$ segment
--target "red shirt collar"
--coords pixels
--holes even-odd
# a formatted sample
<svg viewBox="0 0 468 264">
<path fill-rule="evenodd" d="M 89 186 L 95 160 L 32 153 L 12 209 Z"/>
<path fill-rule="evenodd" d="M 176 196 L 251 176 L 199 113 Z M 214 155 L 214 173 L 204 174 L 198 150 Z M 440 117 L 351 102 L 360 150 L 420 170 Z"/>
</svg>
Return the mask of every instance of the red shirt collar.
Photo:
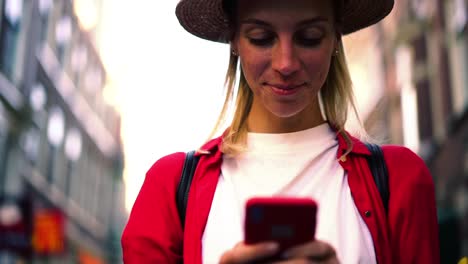
<svg viewBox="0 0 468 264">
<path fill-rule="evenodd" d="M 196 155 L 213 154 L 221 149 L 222 140 L 224 133 L 223 135 L 210 140 L 203 145 L 199 150 Z M 351 152 L 352 154 L 370 155 L 370 152 L 363 142 L 351 135 L 346 131 L 343 132 L 350 138 L 353 145 Z M 338 152 L 338 156 L 340 156 L 346 152 L 348 146 L 344 137 L 342 133 L 337 132 L 336 134 L 338 142 Z"/>
</svg>

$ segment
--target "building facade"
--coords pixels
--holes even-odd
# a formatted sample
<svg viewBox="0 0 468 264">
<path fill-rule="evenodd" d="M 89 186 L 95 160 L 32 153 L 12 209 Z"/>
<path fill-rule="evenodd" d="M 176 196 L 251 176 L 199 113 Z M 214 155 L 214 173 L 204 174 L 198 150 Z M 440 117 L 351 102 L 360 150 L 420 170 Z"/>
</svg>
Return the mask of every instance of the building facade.
<svg viewBox="0 0 468 264">
<path fill-rule="evenodd" d="M 0 0 L 0 196 L 0 263 L 15 263 L 19 260 L 36 263 L 121 263 L 120 242 L 120 233 L 126 218 L 122 176 L 124 160 L 120 135 L 120 118 L 116 110 L 104 101 L 103 90 L 106 83 L 106 72 L 93 41 L 94 37 L 89 30 L 84 30 L 74 11 L 74 1 L 60 0 Z"/>
<path fill-rule="evenodd" d="M 384 80 L 384 91 L 381 97 L 370 103 L 374 108 L 365 119 L 366 126 L 373 136 L 384 142 L 405 145 L 420 155 L 425 161 L 433 176 L 436 190 L 442 263 L 457 263 L 460 258 L 468 255 L 468 92 L 468 0 L 401 0 L 395 2 L 395 9 L 388 18 L 374 28 L 372 34 L 379 48 L 382 59 L 380 66 L 385 73 Z"/>
</svg>

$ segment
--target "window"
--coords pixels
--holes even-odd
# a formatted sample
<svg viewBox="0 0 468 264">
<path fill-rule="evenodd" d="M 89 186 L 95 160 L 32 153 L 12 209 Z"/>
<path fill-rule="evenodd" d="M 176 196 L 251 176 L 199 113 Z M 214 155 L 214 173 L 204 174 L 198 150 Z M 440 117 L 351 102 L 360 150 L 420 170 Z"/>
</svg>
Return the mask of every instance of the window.
<svg viewBox="0 0 468 264">
<path fill-rule="evenodd" d="M 402 113 L 404 145 L 416 152 L 418 152 L 420 143 L 419 140 L 418 113 L 417 108 L 417 96 L 416 89 L 412 81 L 413 77 L 412 66 L 413 64 L 411 51 L 409 47 L 405 46 L 399 46 L 396 52 L 397 82 L 398 85 L 401 91 L 401 101 Z"/>
<path fill-rule="evenodd" d="M 49 158 L 47 172 L 47 179 L 51 184 L 55 176 L 54 174 L 56 165 L 55 161 L 58 156 L 58 149 L 61 145 L 64 137 L 65 124 L 65 120 L 63 112 L 59 107 L 52 107 L 50 111 L 49 116 L 47 128 L 47 133 L 49 145 Z"/>
<path fill-rule="evenodd" d="M 31 87 L 29 97 L 29 102 L 32 112 L 33 120 L 39 131 L 39 147 L 38 153 L 40 153 L 37 158 L 35 165 L 38 170 L 44 178 L 47 174 L 47 167 L 49 160 L 49 154 L 50 146 L 47 133 L 48 119 L 48 109 L 51 102 L 48 92 L 46 87 L 44 87 L 45 82 L 38 78 L 33 86 Z"/>
<path fill-rule="evenodd" d="M 65 123 L 63 111 L 60 108 L 56 107 L 52 107 L 49 114 L 48 131 L 48 136 L 49 142 L 52 146 L 57 147 L 58 147 L 62 144 L 64 133 L 64 129 Z"/>
<path fill-rule="evenodd" d="M 468 19 L 467 8 L 464 0 L 455 0 L 451 1 L 451 16 L 448 16 L 449 22 L 448 22 L 450 29 L 458 34 L 462 34 L 464 30 L 467 25 Z"/>
<path fill-rule="evenodd" d="M 5 75 L 8 79 L 12 80 L 16 63 L 16 54 L 17 54 L 19 34 L 21 25 L 21 21 L 23 10 L 23 0 L 7 0 L 2 3 L 4 3 L 1 16 L 1 27 L 2 29 L 0 33 L 0 69 Z"/>
<path fill-rule="evenodd" d="M 79 130 L 75 128 L 73 128 L 68 131 L 65 142 L 65 153 L 67 157 L 70 161 L 75 162 L 80 158 L 82 147 L 82 143 L 81 134 Z"/>
<path fill-rule="evenodd" d="M 39 152 L 40 134 L 37 128 L 35 127 L 31 127 L 26 133 L 22 135 L 21 142 L 21 146 L 25 154 L 27 159 L 34 165 L 37 161 Z"/>
<path fill-rule="evenodd" d="M 48 97 L 47 91 L 41 82 L 38 82 L 32 86 L 30 90 L 29 99 L 29 104 L 32 110 L 32 115 L 34 122 L 39 129 L 40 130 L 45 130 L 45 125 L 47 117 L 46 108 Z"/>
<path fill-rule="evenodd" d="M 43 110 L 47 100 L 47 95 L 44 86 L 40 83 L 36 83 L 31 89 L 29 100 L 31 102 L 29 102 L 31 106 L 34 111 L 41 111 Z"/>
<path fill-rule="evenodd" d="M 49 23 L 49 15 L 52 8 L 53 2 L 53 0 L 39 0 L 39 4 L 40 24 L 41 24 L 40 29 L 40 39 L 41 43 L 42 43 L 46 42 L 48 33 Z"/>
<path fill-rule="evenodd" d="M 468 21 L 467 6 L 463 0 L 455 0 L 448 3 L 447 11 L 446 15 L 449 32 L 448 33 L 448 45 L 449 61 L 452 67 L 450 68 L 451 72 L 452 88 L 452 97 L 453 107 L 456 116 L 461 116 L 468 107 L 468 38 L 466 33 L 466 29 Z"/>
<path fill-rule="evenodd" d="M 57 46 L 57 57 L 59 61 L 63 64 L 65 58 L 65 54 L 68 43 L 69 44 L 72 34 L 72 21 L 70 17 L 71 16 L 64 16 L 58 20 L 55 29 L 55 38 Z"/>
<path fill-rule="evenodd" d="M 81 156 L 82 146 L 82 142 L 81 135 L 78 129 L 72 127 L 68 132 L 65 141 L 65 154 L 67 158 L 67 164 L 65 176 L 65 194 L 69 197 L 70 193 L 72 181 L 72 177 L 74 177 L 76 169 L 76 163 Z"/>
<path fill-rule="evenodd" d="M 411 0 L 410 3 L 410 10 L 413 14 L 418 20 L 423 20 L 427 19 L 432 16 L 435 6 L 433 2 L 434 1 L 420 0 Z"/>
</svg>

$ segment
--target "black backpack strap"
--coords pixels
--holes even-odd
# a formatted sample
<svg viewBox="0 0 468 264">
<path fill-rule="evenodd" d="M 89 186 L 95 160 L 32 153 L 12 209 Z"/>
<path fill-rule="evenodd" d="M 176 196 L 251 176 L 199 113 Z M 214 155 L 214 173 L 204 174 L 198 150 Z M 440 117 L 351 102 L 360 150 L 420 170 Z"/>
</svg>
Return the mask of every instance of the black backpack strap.
<svg viewBox="0 0 468 264">
<path fill-rule="evenodd" d="M 384 159 L 383 152 L 380 146 L 376 144 L 369 143 L 364 143 L 371 153 L 370 157 L 367 157 L 368 163 L 376 185 L 380 193 L 381 198 L 386 212 L 388 212 L 389 194 L 388 177 L 388 170 Z"/>
<path fill-rule="evenodd" d="M 371 155 L 367 157 L 368 163 L 376 185 L 379 191 L 385 210 L 388 211 L 389 192 L 388 181 L 388 170 L 383 156 L 383 152 L 380 146 L 370 143 L 364 143 L 371 153 Z M 200 158 L 194 155 L 196 151 L 191 151 L 187 153 L 182 172 L 181 179 L 178 186 L 176 197 L 177 208 L 182 226 L 183 228 L 185 224 L 185 217 L 188 198 L 190 188 L 194 173 Z"/>
<path fill-rule="evenodd" d="M 198 163 L 199 157 L 195 156 L 195 151 L 191 151 L 186 153 L 186 157 L 184 163 L 181 178 L 177 190 L 176 199 L 177 207 L 182 228 L 184 228 L 187 203 L 190 188 L 194 173 Z"/>
</svg>

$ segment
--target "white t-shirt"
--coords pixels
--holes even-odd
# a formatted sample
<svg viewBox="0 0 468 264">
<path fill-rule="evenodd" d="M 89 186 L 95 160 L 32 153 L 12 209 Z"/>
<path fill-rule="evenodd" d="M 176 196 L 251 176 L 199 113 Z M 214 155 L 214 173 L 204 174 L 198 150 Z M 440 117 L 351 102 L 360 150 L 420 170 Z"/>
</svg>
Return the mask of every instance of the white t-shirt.
<svg viewBox="0 0 468 264">
<path fill-rule="evenodd" d="M 338 162 L 336 156 L 338 148 L 338 144 L 335 133 L 331 129 L 327 123 L 313 128 L 297 132 L 281 134 L 269 134 L 249 133 L 247 140 L 247 151 L 241 155 L 234 158 L 224 157 L 221 169 L 221 174 L 217 186 L 202 241 L 203 263 L 218 263 L 222 254 L 243 240 L 244 233 L 243 228 L 244 207 L 247 200 L 255 196 L 303 196 L 310 197 L 317 201 L 319 207 L 317 217 L 316 238 L 328 242 L 335 248 L 339 260 L 343 263 L 364 263 L 369 264 L 376 263 L 374 248 L 370 232 L 361 217 L 354 203 L 349 187 L 346 173 Z"/>
</svg>

